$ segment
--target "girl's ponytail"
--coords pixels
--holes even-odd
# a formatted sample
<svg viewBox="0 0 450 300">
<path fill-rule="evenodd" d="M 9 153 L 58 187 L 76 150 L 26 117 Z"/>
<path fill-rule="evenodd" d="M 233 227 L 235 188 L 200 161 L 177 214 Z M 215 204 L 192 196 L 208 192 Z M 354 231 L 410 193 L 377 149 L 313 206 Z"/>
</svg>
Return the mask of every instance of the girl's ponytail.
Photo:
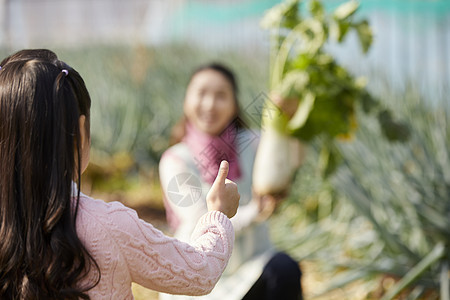
<svg viewBox="0 0 450 300">
<path fill-rule="evenodd" d="M 77 72 L 59 60 L 53 52 L 46 50 L 24 50 L 13 55 L 1 62 L 0 81 L 0 241 L 0 299 L 89 299 L 86 291 L 96 285 L 100 279 L 99 267 L 79 239 L 76 232 L 76 220 L 80 194 L 72 196 L 72 181 L 76 178 L 80 184 L 80 136 L 78 119 L 83 113 L 88 119 L 91 101 L 83 80 Z M 81 287 L 80 282 L 90 271 L 98 273 L 97 281 L 90 286 Z"/>
</svg>

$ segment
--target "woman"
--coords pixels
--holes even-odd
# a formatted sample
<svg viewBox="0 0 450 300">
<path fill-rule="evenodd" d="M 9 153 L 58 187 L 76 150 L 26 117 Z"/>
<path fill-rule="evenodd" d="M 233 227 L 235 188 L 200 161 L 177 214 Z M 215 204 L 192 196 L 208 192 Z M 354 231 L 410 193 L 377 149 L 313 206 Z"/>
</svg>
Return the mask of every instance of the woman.
<svg viewBox="0 0 450 300">
<path fill-rule="evenodd" d="M 188 241 L 195 224 L 194 220 L 206 210 L 204 194 L 213 182 L 213 174 L 217 171 L 216 162 L 226 158 L 230 163 L 229 177 L 238 184 L 241 198 L 237 214 L 232 220 L 236 232 L 235 245 L 232 256 L 222 278 L 210 295 L 205 296 L 205 299 L 301 299 L 300 277 L 301 273 L 297 263 L 284 253 L 276 252 L 270 241 L 267 225 L 264 221 L 272 212 L 276 201 L 275 197 L 266 196 L 260 197 L 252 194 L 252 176 L 253 164 L 258 143 L 258 137 L 253 131 L 245 129 L 239 111 L 237 96 L 238 90 L 234 75 L 224 65 L 212 64 L 197 69 L 193 74 L 188 85 L 183 106 L 184 116 L 173 131 L 172 146 L 163 155 L 160 162 L 160 178 L 165 197 L 165 204 L 168 221 L 177 238 Z M 161 299 L 171 299 L 176 297 L 161 294 Z"/>
</svg>

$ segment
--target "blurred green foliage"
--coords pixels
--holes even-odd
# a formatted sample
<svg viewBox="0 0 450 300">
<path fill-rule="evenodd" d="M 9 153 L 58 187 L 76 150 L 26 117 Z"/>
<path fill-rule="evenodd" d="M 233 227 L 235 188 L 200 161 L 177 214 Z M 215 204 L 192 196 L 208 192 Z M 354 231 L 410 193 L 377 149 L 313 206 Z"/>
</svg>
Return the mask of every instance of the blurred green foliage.
<svg viewBox="0 0 450 300">
<path fill-rule="evenodd" d="M 292 194 L 272 223 L 273 234 L 279 245 L 300 259 L 316 260 L 324 276 L 331 278 L 317 294 L 322 294 L 342 287 L 356 280 L 363 279 L 368 288 L 366 297 L 391 299 L 399 294 L 410 299 L 448 299 L 448 267 L 450 255 L 450 105 L 444 98 L 440 101 L 425 99 L 410 85 L 406 91 L 396 92 L 389 85 L 385 85 L 383 90 L 378 89 L 378 95 L 385 107 L 391 110 L 408 123 L 411 133 L 410 139 L 404 143 L 391 143 L 384 138 L 376 119 L 367 117 L 359 111 L 357 115 L 360 126 L 352 142 L 341 142 L 336 144 L 341 154 L 341 164 L 335 173 L 328 179 L 321 178 L 317 162 L 320 158 L 319 141 L 314 144 L 305 164 L 298 172 Z M 382 282 L 388 277 L 395 283 L 386 288 Z"/>
</svg>

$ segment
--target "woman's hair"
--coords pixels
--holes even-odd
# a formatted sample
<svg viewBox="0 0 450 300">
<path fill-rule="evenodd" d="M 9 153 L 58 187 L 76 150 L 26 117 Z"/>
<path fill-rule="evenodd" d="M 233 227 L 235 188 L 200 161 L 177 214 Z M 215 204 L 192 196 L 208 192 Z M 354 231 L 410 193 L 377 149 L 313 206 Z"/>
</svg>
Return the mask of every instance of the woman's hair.
<svg viewBox="0 0 450 300">
<path fill-rule="evenodd" d="M 232 89 L 233 97 L 235 102 L 236 110 L 235 121 L 236 119 L 235 125 L 239 128 L 241 128 L 244 122 L 242 117 L 239 103 L 238 98 L 238 87 L 236 79 L 234 73 L 230 69 L 223 65 L 219 63 L 210 63 L 199 67 L 191 74 L 188 85 L 190 84 L 194 76 L 203 71 L 208 70 L 212 70 L 217 72 L 221 74 L 230 84 Z M 172 129 L 169 144 L 173 145 L 182 141 L 186 133 L 185 128 L 187 122 L 187 118 L 184 114 L 180 119 L 174 126 Z"/>
<path fill-rule="evenodd" d="M 54 53 L 48 50 L 23 50 L 3 60 L 0 64 L 0 252 L 0 299 L 89 299 L 86 291 L 98 284 L 100 277 L 99 267 L 77 236 L 76 223 L 80 193 L 73 197 L 72 192 L 72 181 L 76 179 L 80 186 L 81 166 L 79 116 L 85 114 L 87 130 L 89 133 L 90 96 L 80 75 L 73 69 L 58 59 Z M 98 275 L 93 285 L 81 287 L 77 284 L 84 279 L 93 267 Z"/>
</svg>

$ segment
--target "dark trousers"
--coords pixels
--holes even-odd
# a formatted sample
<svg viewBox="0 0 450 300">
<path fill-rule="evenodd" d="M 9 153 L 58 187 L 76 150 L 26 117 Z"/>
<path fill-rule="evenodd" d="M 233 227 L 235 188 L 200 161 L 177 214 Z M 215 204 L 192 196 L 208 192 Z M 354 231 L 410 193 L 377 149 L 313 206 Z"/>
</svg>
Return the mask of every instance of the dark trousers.
<svg viewBox="0 0 450 300">
<path fill-rule="evenodd" d="M 242 300 L 302 300 L 301 277 L 302 274 L 298 263 L 285 253 L 279 252 L 273 256 L 265 266 L 261 275 Z"/>
</svg>

